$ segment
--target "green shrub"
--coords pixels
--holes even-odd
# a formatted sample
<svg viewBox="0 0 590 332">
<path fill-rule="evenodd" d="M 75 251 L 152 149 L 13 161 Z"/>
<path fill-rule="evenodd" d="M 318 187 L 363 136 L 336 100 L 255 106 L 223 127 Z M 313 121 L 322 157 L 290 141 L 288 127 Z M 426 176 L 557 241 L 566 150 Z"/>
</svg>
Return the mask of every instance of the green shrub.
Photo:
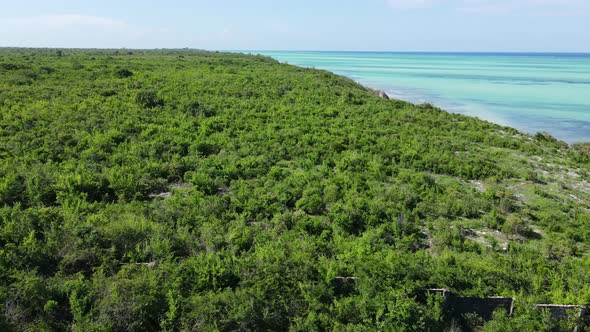
<svg viewBox="0 0 590 332">
<path fill-rule="evenodd" d="M 141 106 L 145 108 L 153 108 L 164 105 L 164 101 L 160 98 L 159 98 L 155 92 L 149 91 L 141 91 L 136 95 L 135 102 Z"/>
</svg>

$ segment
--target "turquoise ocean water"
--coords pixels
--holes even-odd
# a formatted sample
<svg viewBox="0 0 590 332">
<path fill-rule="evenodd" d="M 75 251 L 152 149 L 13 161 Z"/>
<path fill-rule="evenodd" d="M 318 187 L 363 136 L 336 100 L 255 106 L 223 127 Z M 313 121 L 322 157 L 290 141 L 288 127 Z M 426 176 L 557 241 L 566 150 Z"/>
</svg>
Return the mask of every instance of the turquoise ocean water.
<svg viewBox="0 0 590 332">
<path fill-rule="evenodd" d="M 384 90 L 392 97 L 416 103 L 428 102 L 452 112 L 474 116 L 503 125 L 511 126 L 529 133 L 545 131 L 566 142 L 590 142 L 590 54 L 551 54 L 533 53 L 529 54 L 493 53 L 396 53 L 374 52 L 290 52 L 258 51 L 252 52 L 270 56 L 282 62 L 300 66 L 324 69 L 349 77 L 364 85 Z"/>
</svg>

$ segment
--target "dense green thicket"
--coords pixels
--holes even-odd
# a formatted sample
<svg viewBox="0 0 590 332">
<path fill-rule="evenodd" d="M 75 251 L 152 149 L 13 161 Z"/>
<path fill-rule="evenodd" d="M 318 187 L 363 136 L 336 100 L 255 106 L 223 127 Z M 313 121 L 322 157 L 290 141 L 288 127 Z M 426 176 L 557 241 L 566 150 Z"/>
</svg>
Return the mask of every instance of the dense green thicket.
<svg viewBox="0 0 590 332">
<path fill-rule="evenodd" d="M 488 330 L 544 330 L 553 326 L 546 316 L 531 310 L 532 303 L 590 304 L 590 190 L 588 146 L 569 147 L 545 134 L 531 136 L 473 118 L 448 113 L 433 107 L 377 98 L 371 90 L 329 72 L 293 67 L 259 56 L 188 51 L 75 51 L 0 49 L 0 330 L 144 331 L 149 330 L 442 330 L 454 327 L 435 300 L 423 305 L 415 300 L 421 289 L 446 287 L 459 294 L 474 296 L 514 295 L 520 305 L 511 319 L 501 313 L 481 328 Z"/>
</svg>

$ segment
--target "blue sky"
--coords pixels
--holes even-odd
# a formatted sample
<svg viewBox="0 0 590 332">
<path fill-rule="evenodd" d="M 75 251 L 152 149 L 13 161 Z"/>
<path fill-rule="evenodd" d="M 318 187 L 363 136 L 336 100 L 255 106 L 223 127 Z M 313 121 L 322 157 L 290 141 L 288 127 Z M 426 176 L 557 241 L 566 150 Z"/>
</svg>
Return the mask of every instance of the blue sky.
<svg viewBox="0 0 590 332">
<path fill-rule="evenodd" d="M 0 46 L 77 47 L 116 48 L 179 48 L 186 47 L 217 50 L 362 50 L 385 51 L 521 51 L 590 52 L 590 0 L 192 0 L 143 1 L 135 0 L 20 0 L 16 1 L 0 0 Z"/>
</svg>

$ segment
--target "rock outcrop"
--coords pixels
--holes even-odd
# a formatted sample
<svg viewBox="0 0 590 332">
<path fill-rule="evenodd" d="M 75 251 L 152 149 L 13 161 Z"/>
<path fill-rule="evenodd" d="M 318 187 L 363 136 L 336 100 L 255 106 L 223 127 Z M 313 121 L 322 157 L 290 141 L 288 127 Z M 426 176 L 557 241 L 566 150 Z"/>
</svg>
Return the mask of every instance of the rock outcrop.
<svg viewBox="0 0 590 332">
<path fill-rule="evenodd" d="M 391 98 L 382 90 L 378 90 L 377 93 L 377 95 L 381 98 L 389 100 Z"/>
</svg>

